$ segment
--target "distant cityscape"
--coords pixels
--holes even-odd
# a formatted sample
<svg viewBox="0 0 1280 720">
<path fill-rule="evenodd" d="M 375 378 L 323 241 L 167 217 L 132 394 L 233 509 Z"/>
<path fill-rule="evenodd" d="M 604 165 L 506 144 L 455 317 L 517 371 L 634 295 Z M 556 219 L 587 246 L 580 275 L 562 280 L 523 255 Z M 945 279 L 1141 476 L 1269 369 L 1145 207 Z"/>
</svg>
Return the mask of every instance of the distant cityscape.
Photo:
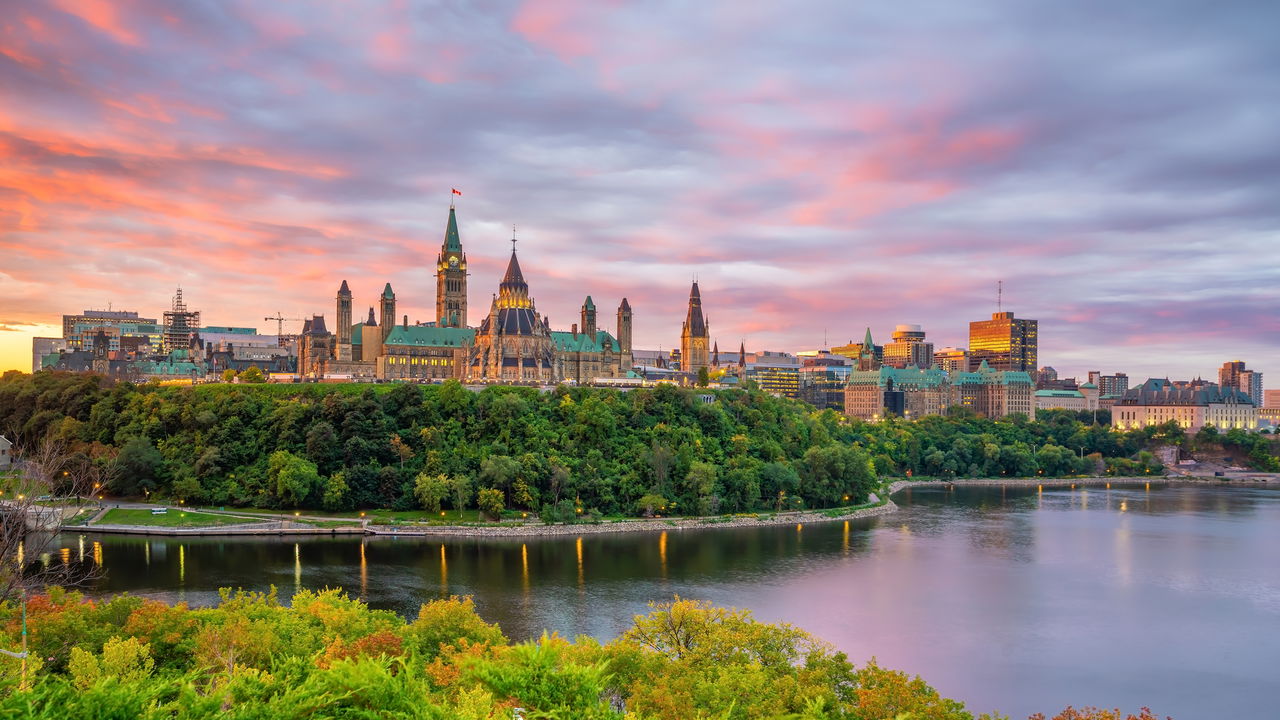
<svg viewBox="0 0 1280 720">
<path fill-rule="evenodd" d="M 664 383 L 724 388 L 751 384 L 768 393 L 797 399 L 865 421 L 947 414 L 954 407 L 995 418 L 1018 414 L 1034 419 L 1038 410 L 1109 411 L 1111 425 L 1128 430 L 1173 421 L 1192 433 L 1206 426 L 1253 431 L 1280 426 L 1280 390 L 1264 391 L 1262 375 L 1238 359 L 1223 363 L 1216 381 L 1152 378 L 1132 387 L 1125 372 L 1090 371 L 1086 379 L 1062 378 L 1052 366 L 1039 366 L 1039 323 L 1000 309 L 988 319 L 969 322 L 968 348 L 934 347 L 919 324 L 897 324 L 888 342 L 877 344 L 869 327 L 860 342 L 803 351 L 760 350 L 748 353 L 744 339 L 723 352 L 712 338 L 699 284 L 693 281 L 677 350 L 641 349 L 632 346 L 633 311 L 626 297 L 619 300 L 613 333 L 601 326 L 593 297 L 585 296 L 578 321 L 558 331 L 539 310 L 519 264 L 515 236 L 507 267 L 485 315 L 476 326 L 469 325 L 467 260 L 459 233 L 455 208 L 451 206 L 436 265 L 436 318 L 411 323 L 407 314 L 397 318 L 397 297 L 389 282 L 370 306 L 365 320 L 356 321 L 355 299 L 345 278 L 336 292 L 332 327 L 323 314 L 303 318 L 265 317 L 276 324 L 274 335 L 251 327 L 202 325 L 200 311 L 189 308 L 180 287 L 159 320 L 132 310 L 90 310 L 62 316 L 62 337 L 33 339 L 32 369 L 95 373 L 136 382 L 191 383 L 229 381 L 253 367 L 273 382 L 440 382 L 451 378 L 467 384 L 574 385 L 633 387 Z M 285 323 L 302 323 L 297 334 L 285 334 Z"/>
</svg>

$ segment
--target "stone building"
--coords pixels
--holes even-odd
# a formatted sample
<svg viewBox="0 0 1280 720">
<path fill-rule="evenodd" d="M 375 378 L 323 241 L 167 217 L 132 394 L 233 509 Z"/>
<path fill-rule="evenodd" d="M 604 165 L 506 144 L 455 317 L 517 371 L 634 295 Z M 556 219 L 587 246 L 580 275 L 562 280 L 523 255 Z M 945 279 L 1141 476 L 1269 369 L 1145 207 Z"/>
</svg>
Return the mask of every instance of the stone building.
<svg viewBox="0 0 1280 720">
<path fill-rule="evenodd" d="M 912 418 L 945 413 L 952 401 L 951 385 L 947 373 L 938 369 L 882 367 L 872 369 L 855 369 L 850 371 L 844 394 L 844 412 L 848 417 L 869 421 L 879 420 L 891 414 Z"/>
<path fill-rule="evenodd" d="M 1226 388 L 1210 382 L 1172 382 L 1167 379 L 1149 379 L 1140 386 L 1127 390 L 1112 408 L 1112 425 L 1119 429 L 1135 429 L 1150 425 L 1159 425 L 1171 421 L 1176 422 L 1189 433 L 1196 433 L 1207 424 L 1225 432 L 1231 429 L 1258 430 L 1258 410 L 1248 395 L 1237 388 Z"/>
<path fill-rule="evenodd" d="M 555 382 L 554 349 L 548 320 L 539 315 L 519 265 L 513 240 L 512 253 L 497 295 L 493 296 L 490 312 L 480 324 L 468 361 L 468 379 L 475 381 L 549 384 Z"/>
<path fill-rule="evenodd" d="M 689 298 L 687 316 L 682 328 L 680 348 L 681 352 L 681 371 L 696 374 L 702 368 L 710 368 L 710 345 L 709 322 L 704 316 L 698 284 L 695 280 L 692 284 Z"/>
<path fill-rule="evenodd" d="M 998 418 L 1020 413 L 1026 415 L 1028 419 L 1034 419 L 1036 406 L 1034 392 L 1034 382 L 1029 372 L 992 369 L 984 359 L 975 371 L 951 374 L 952 404 L 974 410 L 978 414 L 991 418 Z"/>
</svg>

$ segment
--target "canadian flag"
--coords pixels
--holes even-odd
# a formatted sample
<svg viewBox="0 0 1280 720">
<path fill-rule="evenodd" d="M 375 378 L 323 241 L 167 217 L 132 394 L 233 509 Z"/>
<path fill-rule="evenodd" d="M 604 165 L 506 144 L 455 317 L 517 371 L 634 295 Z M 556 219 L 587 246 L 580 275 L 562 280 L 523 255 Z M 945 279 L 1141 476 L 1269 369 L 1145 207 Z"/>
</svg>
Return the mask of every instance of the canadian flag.
<svg viewBox="0 0 1280 720">
<path fill-rule="evenodd" d="M 460 191 L 455 188 L 452 189 L 452 194 L 461 196 L 462 194 Z"/>
</svg>

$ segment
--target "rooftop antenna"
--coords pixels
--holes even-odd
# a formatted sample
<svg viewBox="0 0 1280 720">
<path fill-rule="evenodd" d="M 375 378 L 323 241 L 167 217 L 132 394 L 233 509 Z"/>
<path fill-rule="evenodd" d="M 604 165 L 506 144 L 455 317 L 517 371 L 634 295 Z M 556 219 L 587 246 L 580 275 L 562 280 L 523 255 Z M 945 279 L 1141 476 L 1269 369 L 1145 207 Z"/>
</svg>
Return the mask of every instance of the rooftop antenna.
<svg viewBox="0 0 1280 720">
<path fill-rule="evenodd" d="M 1002 312 L 1002 280 L 998 281 L 997 306 L 998 312 Z"/>
<path fill-rule="evenodd" d="M 513 255 L 515 253 L 516 243 L 517 242 L 516 235 L 516 227 L 513 223 L 513 236 L 511 240 L 512 245 Z"/>
</svg>

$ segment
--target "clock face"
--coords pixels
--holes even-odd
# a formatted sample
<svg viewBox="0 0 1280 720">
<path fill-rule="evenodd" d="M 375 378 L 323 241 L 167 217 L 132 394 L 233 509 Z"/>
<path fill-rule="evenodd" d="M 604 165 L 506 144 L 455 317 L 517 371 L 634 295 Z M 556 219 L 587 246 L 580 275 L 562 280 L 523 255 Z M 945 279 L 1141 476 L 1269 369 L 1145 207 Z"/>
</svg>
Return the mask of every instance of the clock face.
<svg viewBox="0 0 1280 720">
<path fill-rule="evenodd" d="M 449 264 L 451 268 L 457 268 L 458 264 L 458 259 L 455 257 L 450 257 Z"/>
</svg>

